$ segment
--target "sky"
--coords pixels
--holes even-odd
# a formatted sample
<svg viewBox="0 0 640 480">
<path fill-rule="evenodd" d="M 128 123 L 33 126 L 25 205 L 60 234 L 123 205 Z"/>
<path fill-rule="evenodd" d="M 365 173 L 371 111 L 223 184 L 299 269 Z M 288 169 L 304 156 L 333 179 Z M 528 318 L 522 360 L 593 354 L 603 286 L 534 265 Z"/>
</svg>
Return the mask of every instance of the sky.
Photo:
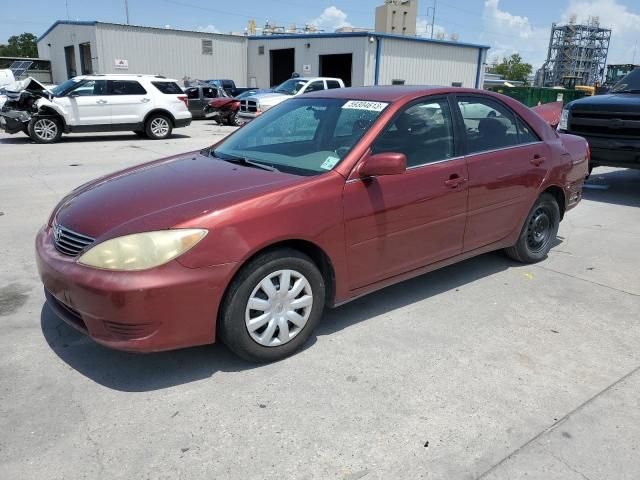
<svg viewBox="0 0 640 480">
<path fill-rule="evenodd" d="M 546 59 L 551 23 L 566 22 L 575 14 L 579 22 L 598 15 L 601 25 L 613 29 L 608 63 L 640 63 L 640 0 L 435 0 L 435 33 L 450 38 L 453 34 L 459 41 L 492 46 L 488 59 L 501 58 L 517 52 L 537 69 Z M 331 32 L 342 26 L 373 27 L 375 7 L 384 0 L 243 0 L 128 0 L 130 24 L 218 32 L 244 32 L 251 18 L 261 27 L 267 21 L 283 26 L 312 24 L 322 30 Z M 5 43 L 9 36 L 31 31 L 39 36 L 57 19 L 86 20 L 126 23 L 125 0 L 29 0 L 27 9 L 20 2 L 1 0 L 0 43 Z M 430 37 L 434 0 L 418 0 L 418 34 Z"/>
</svg>

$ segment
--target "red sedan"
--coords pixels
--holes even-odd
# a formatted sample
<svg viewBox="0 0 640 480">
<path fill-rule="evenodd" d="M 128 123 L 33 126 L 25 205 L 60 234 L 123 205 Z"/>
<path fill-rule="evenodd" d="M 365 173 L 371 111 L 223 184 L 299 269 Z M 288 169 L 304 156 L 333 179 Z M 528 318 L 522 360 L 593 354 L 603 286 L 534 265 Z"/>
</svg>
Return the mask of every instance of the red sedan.
<svg viewBox="0 0 640 480">
<path fill-rule="evenodd" d="M 62 200 L 36 238 L 37 262 L 49 305 L 61 318 L 105 346 L 136 351 L 156 351 L 212 343 L 219 338 L 240 356 L 253 361 L 273 361 L 291 354 L 301 347 L 321 319 L 324 308 L 335 306 L 380 288 L 498 248 L 519 262 L 538 262 L 546 257 L 565 213 L 580 201 L 583 182 L 588 171 L 588 148 L 583 138 L 558 134 L 536 114 L 511 98 L 467 88 L 374 87 L 327 90 L 284 101 L 211 148 L 148 163 L 81 185 Z"/>
</svg>

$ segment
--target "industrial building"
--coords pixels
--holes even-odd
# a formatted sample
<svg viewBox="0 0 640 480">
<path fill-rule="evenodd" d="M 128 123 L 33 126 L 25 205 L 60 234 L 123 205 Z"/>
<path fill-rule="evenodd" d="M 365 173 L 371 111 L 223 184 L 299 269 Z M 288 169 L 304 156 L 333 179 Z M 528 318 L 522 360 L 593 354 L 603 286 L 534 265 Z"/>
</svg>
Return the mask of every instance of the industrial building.
<svg viewBox="0 0 640 480">
<path fill-rule="evenodd" d="M 229 35 L 98 22 L 58 21 L 38 39 L 38 56 L 51 61 L 53 82 L 58 83 L 76 75 L 91 73 L 132 73 L 159 74 L 179 80 L 187 76 L 193 79 L 228 78 L 243 86 L 266 88 L 280 83 L 296 72 L 304 76 L 318 75 L 339 77 L 352 86 L 406 84 L 453 85 L 468 87 L 481 87 L 488 46 L 377 32 L 319 33 L 245 36 Z"/>
<path fill-rule="evenodd" d="M 549 43 L 547 59 L 537 77 L 537 84 L 543 86 L 566 86 L 571 88 L 575 85 L 593 86 L 597 84 L 602 84 L 604 79 L 606 62 L 611 35 L 611 30 L 601 27 L 598 18 L 590 18 L 586 24 L 577 24 L 574 15 L 567 24 L 553 24 Z"/>
</svg>

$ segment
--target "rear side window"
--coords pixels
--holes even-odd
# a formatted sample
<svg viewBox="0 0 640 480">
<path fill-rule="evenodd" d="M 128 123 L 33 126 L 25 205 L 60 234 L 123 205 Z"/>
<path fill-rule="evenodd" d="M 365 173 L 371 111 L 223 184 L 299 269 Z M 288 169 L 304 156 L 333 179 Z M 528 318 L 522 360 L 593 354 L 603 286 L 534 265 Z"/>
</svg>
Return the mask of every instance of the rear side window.
<svg viewBox="0 0 640 480">
<path fill-rule="evenodd" d="M 524 121 L 517 117 L 516 120 L 518 129 L 519 143 L 523 144 L 536 142 L 541 141 L 536 134 Z"/>
<path fill-rule="evenodd" d="M 306 89 L 305 92 L 306 93 L 323 90 L 325 89 L 324 86 L 323 81 L 315 81 L 311 83 L 310 83 Z"/>
<path fill-rule="evenodd" d="M 197 88 L 190 88 L 186 90 L 187 97 L 190 99 L 195 99 L 195 100 L 199 99 L 199 95 L 198 90 Z"/>
<path fill-rule="evenodd" d="M 458 97 L 458 105 L 464 121 L 467 139 L 468 153 L 474 153 L 510 147 L 518 144 L 518 132 L 515 117 L 512 112 L 502 105 L 489 99 L 474 97 Z"/>
<path fill-rule="evenodd" d="M 327 80 L 327 87 L 328 89 L 332 89 L 341 88 L 340 84 L 338 81 L 334 80 Z"/>
<path fill-rule="evenodd" d="M 144 95 L 147 93 L 146 91 L 139 82 L 130 80 L 109 80 L 108 85 L 109 95 Z"/>
<path fill-rule="evenodd" d="M 166 94 L 182 94 L 184 93 L 180 87 L 174 82 L 168 82 L 151 82 L 154 87 L 158 89 L 161 93 Z"/>
</svg>

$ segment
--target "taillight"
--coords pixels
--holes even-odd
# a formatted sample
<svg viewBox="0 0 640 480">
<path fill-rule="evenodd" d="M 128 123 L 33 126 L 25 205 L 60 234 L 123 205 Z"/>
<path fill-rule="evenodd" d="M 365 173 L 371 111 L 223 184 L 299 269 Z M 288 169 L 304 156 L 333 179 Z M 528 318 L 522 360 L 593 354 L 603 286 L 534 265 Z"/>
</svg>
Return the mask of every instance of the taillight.
<svg viewBox="0 0 640 480">
<path fill-rule="evenodd" d="M 589 144 L 587 142 L 586 149 L 586 158 L 588 163 L 590 163 L 590 161 L 591 153 Z"/>
<path fill-rule="evenodd" d="M 187 108 L 188 108 L 189 103 L 188 98 L 187 96 L 180 95 L 179 94 L 178 99 L 184 103 Z"/>
</svg>

